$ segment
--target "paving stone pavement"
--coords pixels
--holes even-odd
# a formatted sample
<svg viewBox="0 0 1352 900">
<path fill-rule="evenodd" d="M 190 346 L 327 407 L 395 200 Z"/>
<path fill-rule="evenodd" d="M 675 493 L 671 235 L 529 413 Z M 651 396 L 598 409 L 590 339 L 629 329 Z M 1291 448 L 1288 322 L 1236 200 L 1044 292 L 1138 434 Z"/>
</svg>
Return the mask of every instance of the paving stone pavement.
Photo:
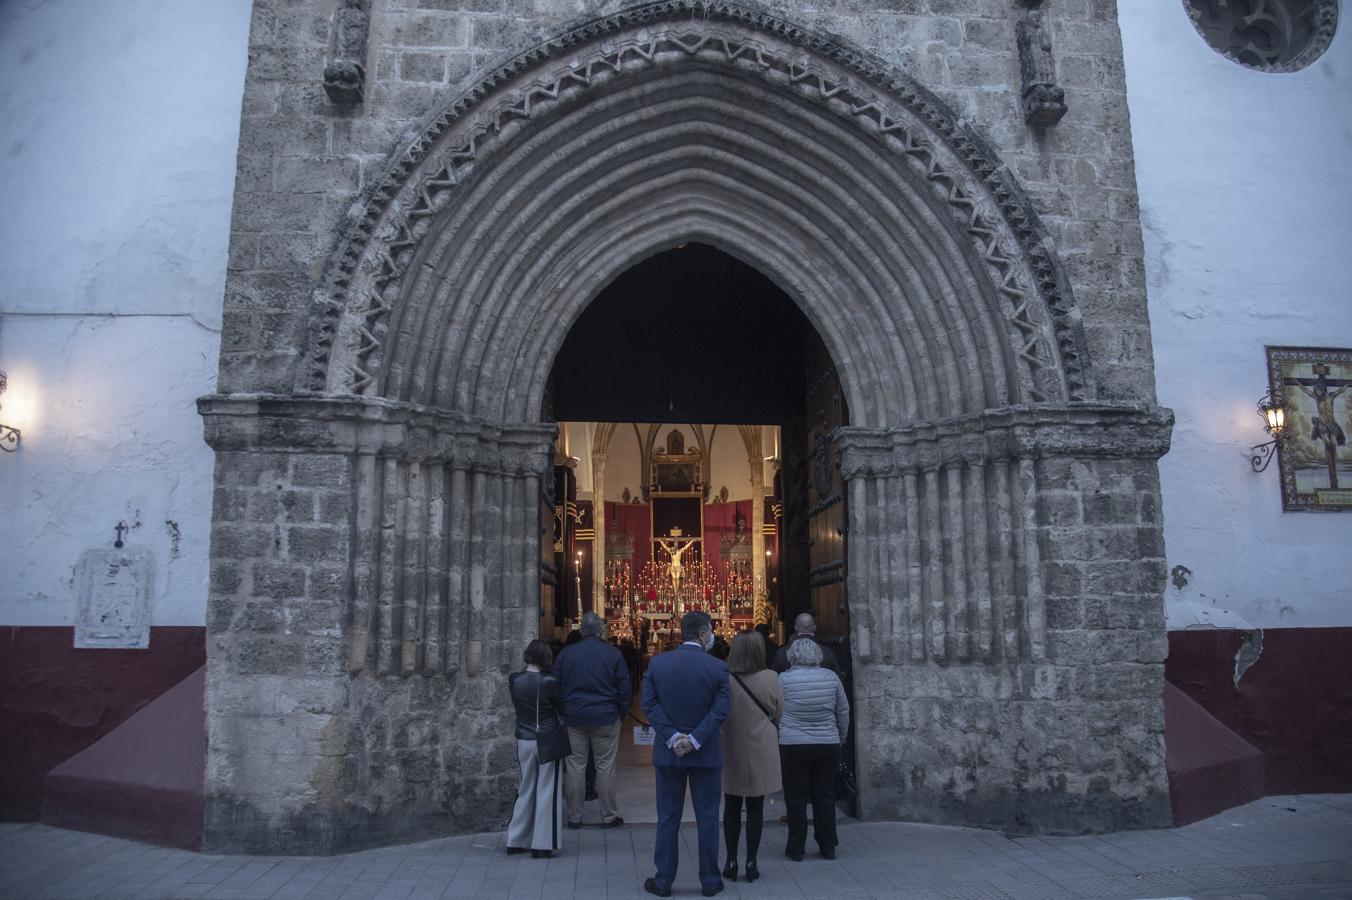
<svg viewBox="0 0 1352 900">
<path fill-rule="evenodd" d="M 838 860 L 829 862 L 813 856 L 798 864 L 782 857 L 783 826 L 767 825 L 761 857 L 763 877 L 752 885 L 729 882 L 722 897 L 935 900 L 1068 900 L 1072 898 L 1226 898 L 1233 900 L 1294 900 L 1308 898 L 1352 898 L 1352 798 L 1352 794 L 1270 797 L 1184 828 L 1080 837 L 1010 837 L 981 830 L 898 823 L 843 822 Z M 470 835 L 328 857 L 212 856 L 32 824 L 0 824 L 0 897 L 10 900 L 302 900 L 444 900 L 478 898 L 642 898 L 641 881 L 652 873 L 652 825 L 567 832 L 564 851 L 548 862 L 504 854 L 502 833 Z M 692 825 L 683 830 L 682 863 L 674 895 L 698 896 Z"/>
</svg>

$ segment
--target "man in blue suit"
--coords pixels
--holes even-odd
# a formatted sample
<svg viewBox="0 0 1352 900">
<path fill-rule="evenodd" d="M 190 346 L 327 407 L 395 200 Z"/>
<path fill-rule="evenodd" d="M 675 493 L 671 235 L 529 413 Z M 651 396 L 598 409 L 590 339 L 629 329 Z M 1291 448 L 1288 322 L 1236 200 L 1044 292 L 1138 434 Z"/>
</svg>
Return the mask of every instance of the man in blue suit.
<svg viewBox="0 0 1352 900">
<path fill-rule="evenodd" d="M 729 675 L 725 664 L 707 652 L 713 643 L 712 623 L 707 613 L 692 611 L 681 617 L 682 646 L 653 658 L 644 677 L 642 707 L 655 732 L 653 763 L 656 773 L 656 800 L 658 819 L 654 856 L 657 874 L 644 882 L 646 892 L 669 898 L 677 868 L 679 834 L 687 780 L 697 821 L 699 869 L 702 895 L 710 898 L 724 889 L 718 866 L 718 821 L 723 759 L 720 729 L 729 709 Z"/>
</svg>

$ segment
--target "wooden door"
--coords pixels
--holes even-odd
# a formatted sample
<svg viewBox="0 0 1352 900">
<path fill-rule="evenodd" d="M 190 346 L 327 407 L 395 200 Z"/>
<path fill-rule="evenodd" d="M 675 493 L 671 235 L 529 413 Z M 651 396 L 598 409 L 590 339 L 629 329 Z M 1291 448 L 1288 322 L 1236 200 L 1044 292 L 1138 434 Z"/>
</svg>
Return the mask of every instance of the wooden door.
<svg viewBox="0 0 1352 900">
<path fill-rule="evenodd" d="M 541 480 L 539 515 L 540 590 L 539 607 L 539 638 L 550 642 L 555 636 L 558 572 L 555 550 L 556 536 L 561 528 L 561 521 L 555 502 L 554 472 L 551 466 L 548 476 Z"/>
<path fill-rule="evenodd" d="M 848 415 L 839 377 L 826 349 L 815 335 L 811 336 L 806 350 L 807 382 L 804 430 L 806 457 L 803 471 L 807 478 L 808 591 L 810 608 L 817 621 L 817 638 L 834 650 L 840 662 L 842 679 L 852 706 L 854 702 L 847 583 L 847 491 L 840 470 L 834 432 L 848 423 Z M 844 748 L 845 760 L 854 767 L 854 719 Z M 847 813 L 856 815 L 857 801 L 840 803 Z"/>
</svg>

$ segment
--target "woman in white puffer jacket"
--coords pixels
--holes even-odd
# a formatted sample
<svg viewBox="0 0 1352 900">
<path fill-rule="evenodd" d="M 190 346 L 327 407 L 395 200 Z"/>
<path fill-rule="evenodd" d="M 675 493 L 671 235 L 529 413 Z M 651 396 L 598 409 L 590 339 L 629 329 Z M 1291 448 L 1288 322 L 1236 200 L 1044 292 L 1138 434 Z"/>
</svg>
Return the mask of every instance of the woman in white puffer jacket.
<svg viewBox="0 0 1352 900">
<path fill-rule="evenodd" d="M 789 670 L 780 674 L 784 703 L 779 736 L 783 786 L 789 826 L 786 856 L 796 861 L 804 859 L 807 827 L 806 808 L 810 799 L 813 810 L 814 838 L 823 857 L 834 860 L 836 853 L 835 779 L 841 756 L 841 747 L 848 733 L 850 709 L 843 685 L 836 673 L 821 667 L 822 651 L 812 638 L 798 638 L 788 649 Z"/>
</svg>

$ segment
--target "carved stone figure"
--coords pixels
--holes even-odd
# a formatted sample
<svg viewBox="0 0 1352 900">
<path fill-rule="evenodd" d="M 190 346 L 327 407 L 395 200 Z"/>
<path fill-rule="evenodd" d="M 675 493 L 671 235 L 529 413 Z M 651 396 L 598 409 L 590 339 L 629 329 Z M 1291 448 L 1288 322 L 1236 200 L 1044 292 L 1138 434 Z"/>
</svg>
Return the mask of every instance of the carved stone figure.
<svg viewBox="0 0 1352 900">
<path fill-rule="evenodd" d="M 333 59 L 324 70 L 324 85 L 326 93 L 333 102 L 344 105 L 354 105 L 364 100 L 365 66 L 370 18 L 365 6 L 366 0 L 342 0 L 342 5 L 336 14 L 334 24 L 334 44 Z"/>
<path fill-rule="evenodd" d="M 1031 125 L 1054 125 L 1067 113 L 1064 90 L 1056 84 L 1056 73 L 1050 31 L 1044 19 L 1042 10 L 1043 0 L 1018 0 L 1018 18 L 1016 24 L 1016 37 L 1019 54 L 1022 85 L 1021 97 L 1025 121 Z"/>
</svg>

